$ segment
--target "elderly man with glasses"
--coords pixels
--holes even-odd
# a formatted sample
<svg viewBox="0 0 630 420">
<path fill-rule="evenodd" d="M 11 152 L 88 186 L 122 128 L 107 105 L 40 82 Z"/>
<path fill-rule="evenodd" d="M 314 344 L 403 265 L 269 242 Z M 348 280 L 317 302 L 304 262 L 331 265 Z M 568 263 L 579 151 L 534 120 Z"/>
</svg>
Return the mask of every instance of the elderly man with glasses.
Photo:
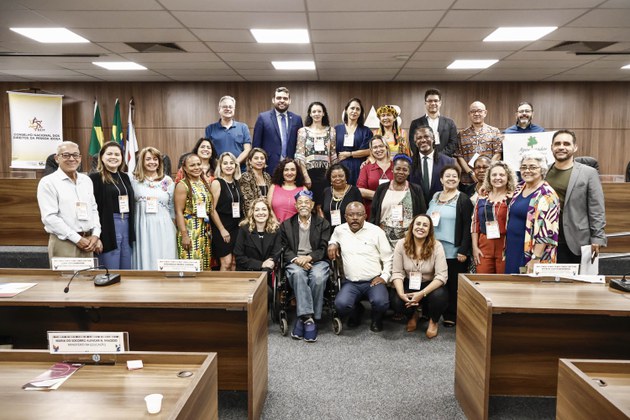
<svg viewBox="0 0 630 420">
<path fill-rule="evenodd" d="M 93 257 L 93 252 L 100 253 L 103 246 L 100 239 L 101 229 L 96 201 L 93 192 L 93 183 L 88 176 L 77 171 L 80 164 L 81 158 L 78 145 L 72 142 L 64 141 L 57 148 L 56 160 L 59 166 L 55 172 L 42 178 L 38 185 L 37 198 L 45 230 L 49 233 L 48 253 L 50 260 L 54 257 L 64 257 L 87 258 Z"/>
<path fill-rule="evenodd" d="M 458 147 L 453 156 L 457 158 L 458 163 L 462 169 L 461 185 L 473 184 L 477 182 L 473 169 L 475 161 L 479 156 L 486 156 L 490 157 L 492 161 L 501 160 L 503 149 L 503 136 L 498 128 L 489 125 L 485 123 L 487 112 L 486 106 L 481 101 L 474 101 L 469 108 L 469 117 L 472 124 L 458 133 Z"/>
</svg>

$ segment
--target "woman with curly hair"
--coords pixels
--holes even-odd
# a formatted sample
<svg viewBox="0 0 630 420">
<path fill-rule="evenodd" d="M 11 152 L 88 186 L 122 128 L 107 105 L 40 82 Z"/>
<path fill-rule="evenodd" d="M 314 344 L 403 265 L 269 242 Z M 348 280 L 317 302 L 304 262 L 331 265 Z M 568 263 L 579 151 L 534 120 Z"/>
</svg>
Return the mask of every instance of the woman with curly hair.
<svg viewBox="0 0 630 420">
<path fill-rule="evenodd" d="M 201 160 L 196 154 L 190 154 L 184 160 L 182 167 L 185 177 L 176 185 L 174 198 L 175 206 L 176 222 L 178 230 L 177 237 L 178 255 L 179 259 L 195 259 L 200 260 L 202 270 L 211 270 L 211 234 L 209 216 L 213 210 L 213 203 L 210 187 L 204 177 Z"/>
<path fill-rule="evenodd" d="M 278 222 L 281 223 L 285 220 L 290 218 L 297 213 L 295 195 L 305 189 L 304 184 L 304 176 L 301 169 L 295 161 L 289 157 L 280 162 L 274 171 L 272 178 L 272 184 L 269 190 L 268 201 Z"/>
</svg>

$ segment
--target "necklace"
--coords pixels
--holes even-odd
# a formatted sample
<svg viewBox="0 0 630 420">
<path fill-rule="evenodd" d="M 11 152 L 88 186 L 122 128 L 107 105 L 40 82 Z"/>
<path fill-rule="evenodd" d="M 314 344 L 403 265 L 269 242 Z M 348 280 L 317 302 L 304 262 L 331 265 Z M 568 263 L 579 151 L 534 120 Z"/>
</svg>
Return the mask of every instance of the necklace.
<svg viewBox="0 0 630 420">
<path fill-rule="evenodd" d="M 346 195 L 349 188 L 349 185 L 346 185 L 341 196 L 337 195 L 337 191 L 333 188 L 333 192 L 332 197 L 334 201 L 342 201 L 345 196 Z"/>
</svg>

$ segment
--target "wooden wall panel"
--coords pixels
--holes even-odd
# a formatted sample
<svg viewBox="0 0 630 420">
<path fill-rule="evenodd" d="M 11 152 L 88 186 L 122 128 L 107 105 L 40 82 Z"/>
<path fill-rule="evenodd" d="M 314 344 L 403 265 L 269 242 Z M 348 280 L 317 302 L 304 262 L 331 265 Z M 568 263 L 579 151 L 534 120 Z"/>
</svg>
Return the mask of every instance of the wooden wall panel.
<svg viewBox="0 0 630 420">
<path fill-rule="evenodd" d="M 362 99 L 367 109 L 389 103 L 398 104 L 402 109 L 403 127 L 408 127 L 411 120 L 424 114 L 423 92 L 430 87 L 438 87 L 443 93 L 443 114 L 452 118 L 460 128 L 468 125 L 468 106 L 475 100 L 481 100 L 488 108 L 487 123 L 503 129 L 514 123 L 514 111 L 519 101 L 528 100 L 534 104 L 535 122 L 550 130 L 564 128 L 574 129 L 577 133 L 581 155 L 590 155 L 599 159 L 602 174 L 623 174 L 630 152 L 625 140 L 630 133 L 630 105 L 628 99 L 630 82 L 549 82 L 539 83 L 517 82 L 297 82 L 167 83 L 17 83 L 5 82 L 0 84 L 1 91 L 35 88 L 64 94 L 63 119 L 64 137 L 79 142 L 85 155 L 88 147 L 93 111 L 93 100 L 98 98 L 106 136 L 110 136 L 110 128 L 115 98 L 120 98 L 122 118 L 126 127 L 129 98 L 134 97 L 136 104 L 135 124 L 140 146 L 154 145 L 173 158 L 188 150 L 203 133 L 206 126 L 218 119 L 217 102 L 222 95 L 233 95 L 237 100 L 236 120 L 247 123 L 252 131 L 258 113 L 271 108 L 271 100 L 275 87 L 285 85 L 291 90 L 292 104 L 290 109 L 304 117 L 308 104 L 315 100 L 322 101 L 327 107 L 333 124 L 340 123 L 342 108 L 350 97 L 356 96 Z M 0 175 L 10 171 L 10 126 L 7 95 L 0 95 Z"/>
</svg>

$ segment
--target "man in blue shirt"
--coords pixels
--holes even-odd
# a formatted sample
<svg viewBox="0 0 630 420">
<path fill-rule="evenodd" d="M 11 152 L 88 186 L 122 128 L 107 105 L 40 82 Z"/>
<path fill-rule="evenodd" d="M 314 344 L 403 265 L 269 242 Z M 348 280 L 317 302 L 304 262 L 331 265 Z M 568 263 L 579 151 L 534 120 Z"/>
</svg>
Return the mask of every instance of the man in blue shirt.
<svg viewBox="0 0 630 420">
<path fill-rule="evenodd" d="M 504 132 L 505 134 L 524 133 L 532 133 L 543 132 L 546 130 L 542 127 L 532 123 L 532 119 L 534 113 L 532 104 L 526 101 L 524 101 L 518 104 L 516 115 L 516 124 L 512 126 L 507 128 Z"/>
<path fill-rule="evenodd" d="M 230 152 L 236 156 L 239 164 L 244 164 L 246 158 L 251 148 L 251 139 L 248 127 L 245 123 L 238 122 L 233 119 L 235 111 L 235 98 L 228 96 L 224 96 L 220 99 L 218 108 L 220 119 L 218 122 L 209 125 L 205 131 L 205 137 L 212 139 L 218 156 L 225 152 Z"/>
</svg>

